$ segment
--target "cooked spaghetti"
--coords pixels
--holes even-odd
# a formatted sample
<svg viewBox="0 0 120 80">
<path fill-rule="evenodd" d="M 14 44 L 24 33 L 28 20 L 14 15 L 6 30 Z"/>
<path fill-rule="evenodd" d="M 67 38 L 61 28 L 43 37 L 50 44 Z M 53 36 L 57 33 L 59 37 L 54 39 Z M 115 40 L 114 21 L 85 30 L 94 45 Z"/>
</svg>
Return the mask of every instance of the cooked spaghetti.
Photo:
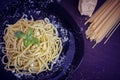
<svg viewBox="0 0 120 80">
<path fill-rule="evenodd" d="M 54 25 L 49 22 L 48 19 L 42 20 L 38 20 L 34 21 L 32 18 L 32 20 L 24 19 L 22 18 L 14 24 L 10 25 L 6 25 L 8 26 L 5 30 L 4 34 L 5 48 L 2 50 L 5 55 L 2 57 L 2 61 L 4 65 L 5 63 L 5 69 L 10 71 L 14 71 L 19 74 L 33 74 L 31 73 L 37 74 L 43 71 L 50 70 L 52 70 L 53 66 L 57 59 L 58 59 L 63 47 L 62 46 L 62 42 L 60 38 L 58 36 L 58 32 Z"/>
</svg>

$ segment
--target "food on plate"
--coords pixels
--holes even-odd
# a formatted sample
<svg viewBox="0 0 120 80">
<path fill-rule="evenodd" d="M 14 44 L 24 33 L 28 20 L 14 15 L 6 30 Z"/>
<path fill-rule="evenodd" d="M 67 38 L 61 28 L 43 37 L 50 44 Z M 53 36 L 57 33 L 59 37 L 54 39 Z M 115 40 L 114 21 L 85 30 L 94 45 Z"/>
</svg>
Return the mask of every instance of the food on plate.
<svg viewBox="0 0 120 80">
<path fill-rule="evenodd" d="M 58 59 L 63 47 L 62 46 L 62 42 L 60 37 L 58 37 L 58 32 L 54 25 L 51 23 L 50 23 L 48 18 L 45 18 L 45 20 L 29 20 L 25 18 L 23 18 L 19 20 L 14 24 L 10 24 L 6 26 L 8 26 L 5 30 L 4 34 L 5 48 L 1 51 L 3 51 L 4 55 L 2 58 L 3 65 L 4 63 L 5 65 L 5 69 L 9 71 L 13 71 L 19 74 L 33 74 L 31 73 L 37 74 L 44 71 L 48 70 L 52 70 L 54 64 Z"/>
<path fill-rule="evenodd" d="M 120 0 L 106 0 L 106 2 L 94 13 L 96 14 L 92 14 L 94 15 L 85 22 L 86 25 L 89 21 L 91 23 L 89 27 L 88 28 L 85 33 L 87 38 L 88 38 L 92 41 L 94 40 L 96 42 L 94 46 L 92 47 L 94 47 L 99 43 L 105 38 L 107 38 L 105 42 L 103 43 L 105 44 L 117 28 L 120 24 Z"/>
<path fill-rule="evenodd" d="M 97 0 L 79 0 L 78 9 L 81 15 L 85 15 L 91 17 L 94 11 L 97 4 Z"/>
</svg>

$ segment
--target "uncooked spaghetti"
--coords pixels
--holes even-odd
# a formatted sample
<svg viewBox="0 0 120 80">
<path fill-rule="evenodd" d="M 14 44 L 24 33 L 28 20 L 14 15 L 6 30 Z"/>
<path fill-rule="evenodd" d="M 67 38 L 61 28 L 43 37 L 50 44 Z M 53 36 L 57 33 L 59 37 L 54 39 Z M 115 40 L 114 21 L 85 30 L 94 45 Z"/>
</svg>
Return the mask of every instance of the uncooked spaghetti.
<svg viewBox="0 0 120 80">
<path fill-rule="evenodd" d="M 89 38 L 92 42 L 93 40 L 96 41 L 95 46 L 94 44 L 93 48 L 99 43 L 106 37 L 107 38 L 105 42 L 103 43 L 105 44 L 111 36 L 113 33 L 117 28 L 120 24 L 119 21 L 120 23 L 120 0 L 106 0 L 106 2 L 99 8 L 97 12 L 95 12 L 91 18 L 87 20 L 85 24 L 87 24 L 89 22 L 91 23 L 89 27 L 88 28 L 85 33 L 87 38 Z"/>
<path fill-rule="evenodd" d="M 23 19 L 18 20 L 15 24 L 7 25 L 8 27 L 5 29 L 4 34 L 5 48 L 3 49 L 3 53 L 6 54 L 2 57 L 2 61 L 4 65 L 5 63 L 5 69 L 10 71 L 14 71 L 19 74 L 30 74 L 34 73 L 37 74 L 44 71 L 48 70 L 52 70 L 54 64 L 58 59 L 63 47 L 62 48 L 62 43 L 61 38 L 58 37 L 58 32 L 54 25 L 49 22 L 48 19 L 42 20 L 36 20 L 36 21 L 32 19 L 32 20 L 25 19 L 21 18 Z"/>
</svg>

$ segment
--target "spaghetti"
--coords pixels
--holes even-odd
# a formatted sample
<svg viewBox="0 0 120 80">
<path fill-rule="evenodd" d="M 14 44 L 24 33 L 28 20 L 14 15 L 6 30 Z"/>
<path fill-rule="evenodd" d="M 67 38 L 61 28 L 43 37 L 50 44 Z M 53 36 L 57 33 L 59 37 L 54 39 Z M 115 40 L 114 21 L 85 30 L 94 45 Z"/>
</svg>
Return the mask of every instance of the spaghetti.
<svg viewBox="0 0 120 80">
<path fill-rule="evenodd" d="M 19 74 L 33 74 L 31 73 L 37 74 L 43 71 L 50 70 L 52 70 L 54 63 L 58 59 L 63 47 L 62 46 L 62 42 L 60 38 L 58 36 L 58 32 L 54 25 L 49 22 L 48 19 L 42 20 L 38 20 L 34 21 L 33 19 L 31 20 L 24 19 L 22 18 L 14 24 L 8 26 L 5 30 L 4 34 L 5 48 L 3 51 L 5 55 L 2 57 L 2 61 L 4 65 L 5 63 L 5 69 L 10 71 L 14 71 Z M 28 36 L 26 37 L 23 35 L 28 34 Z M 29 36 L 30 35 L 32 36 Z"/>
<path fill-rule="evenodd" d="M 89 21 L 91 23 L 89 27 L 88 28 L 85 33 L 87 38 L 89 38 L 92 42 L 93 40 L 96 41 L 95 46 L 94 44 L 93 48 L 99 43 L 106 37 L 107 38 L 105 42 L 103 43 L 105 44 L 116 29 L 118 26 L 116 25 L 120 25 L 119 23 L 120 19 L 120 1 L 118 0 L 108 0 L 99 8 L 101 9 L 97 9 L 99 10 L 94 14 L 93 15 L 90 19 L 88 19 L 85 23 L 86 25 Z"/>
</svg>

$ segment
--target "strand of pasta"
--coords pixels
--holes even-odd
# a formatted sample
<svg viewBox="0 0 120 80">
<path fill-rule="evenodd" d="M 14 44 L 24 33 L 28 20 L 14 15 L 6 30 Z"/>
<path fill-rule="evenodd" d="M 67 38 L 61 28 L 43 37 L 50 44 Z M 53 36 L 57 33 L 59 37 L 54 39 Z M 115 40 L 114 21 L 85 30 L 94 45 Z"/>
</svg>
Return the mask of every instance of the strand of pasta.
<svg viewBox="0 0 120 80">
<path fill-rule="evenodd" d="M 104 43 L 105 44 L 109 39 L 118 27 L 119 25 L 120 27 L 120 23 L 118 24 L 117 24 L 113 31 L 111 33 L 108 37 Z"/>
<path fill-rule="evenodd" d="M 111 35 L 112 32 L 120 22 L 119 23 L 120 19 L 119 18 L 118 22 L 117 20 L 115 24 L 106 35 L 106 39 L 107 38 Z"/>
</svg>

